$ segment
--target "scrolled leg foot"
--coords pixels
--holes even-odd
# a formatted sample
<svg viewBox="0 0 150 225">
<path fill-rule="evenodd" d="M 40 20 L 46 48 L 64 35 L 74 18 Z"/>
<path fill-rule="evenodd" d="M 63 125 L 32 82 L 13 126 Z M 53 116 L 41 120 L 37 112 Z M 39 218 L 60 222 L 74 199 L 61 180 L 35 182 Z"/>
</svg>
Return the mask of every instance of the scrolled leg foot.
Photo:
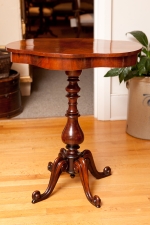
<svg viewBox="0 0 150 225">
<path fill-rule="evenodd" d="M 33 192 L 32 197 L 32 203 L 36 203 L 45 199 L 49 197 L 55 187 L 56 184 L 60 175 L 64 170 L 65 172 L 67 168 L 67 164 L 66 160 L 62 159 L 61 157 L 57 157 L 54 162 L 55 163 L 49 163 L 49 166 L 48 164 L 50 171 L 51 169 L 51 175 L 48 186 L 46 190 L 43 194 L 39 193 L 41 192 L 37 190 Z"/>
<path fill-rule="evenodd" d="M 99 196 L 95 195 L 93 198 L 93 205 L 94 205 L 98 208 L 100 208 L 101 204 L 100 206 L 101 202 L 101 198 L 100 200 Z"/>
<path fill-rule="evenodd" d="M 37 190 L 33 192 L 32 195 L 32 202 L 33 204 L 37 202 L 41 197 L 41 195 L 40 191 Z"/>
<path fill-rule="evenodd" d="M 53 163 L 51 162 L 49 162 L 47 168 L 50 172 L 52 171 Z"/>
<path fill-rule="evenodd" d="M 107 176 L 111 175 L 111 168 L 108 166 L 106 166 L 103 170 L 104 175 Z"/>
<path fill-rule="evenodd" d="M 75 174 L 70 174 L 70 177 L 73 178 L 75 177 Z"/>
</svg>

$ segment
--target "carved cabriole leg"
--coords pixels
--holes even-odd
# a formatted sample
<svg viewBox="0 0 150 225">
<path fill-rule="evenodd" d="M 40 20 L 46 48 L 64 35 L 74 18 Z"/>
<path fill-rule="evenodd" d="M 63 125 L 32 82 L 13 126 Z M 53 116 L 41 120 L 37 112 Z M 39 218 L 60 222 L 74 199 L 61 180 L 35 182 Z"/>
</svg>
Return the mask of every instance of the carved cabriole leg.
<svg viewBox="0 0 150 225">
<path fill-rule="evenodd" d="M 81 154 L 81 155 L 79 159 L 75 161 L 75 171 L 79 173 L 82 183 L 85 194 L 87 198 L 90 202 L 92 204 L 98 208 L 100 207 L 101 200 L 100 200 L 99 196 L 96 195 L 93 197 L 90 191 L 88 177 L 88 170 L 90 171 L 93 176 L 97 179 L 103 178 L 107 176 L 111 175 L 111 170 L 108 166 L 104 168 L 103 172 L 98 172 L 95 165 L 92 154 L 91 153 L 89 150 L 84 150 Z"/>
<path fill-rule="evenodd" d="M 82 152 L 82 156 L 86 162 L 88 168 L 90 172 L 96 179 L 100 179 L 105 177 L 111 175 L 111 168 L 108 166 L 106 166 L 103 170 L 103 172 L 98 172 L 95 165 L 92 154 L 89 150 L 85 150 Z"/>
<path fill-rule="evenodd" d="M 80 158 L 79 159 L 75 161 L 74 166 L 75 164 L 75 170 L 77 174 L 79 172 L 80 177 L 83 187 L 85 194 L 87 198 L 90 202 L 92 204 L 98 208 L 100 208 L 100 204 L 101 200 L 100 200 L 99 196 L 96 195 L 93 197 L 90 190 L 89 185 L 88 168 L 85 160 L 82 157 Z"/>
<path fill-rule="evenodd" d="M 55 160 L 51 168 L 51 175 L 50 180 L 48 186 L 46 190 L 42 195 L 39 190 L 38 192 L 37 190 L 33 192 L 32 197 L 32 203 L 35 203 L 43 200 L 49 197 L 53 190 L 54 189 L 59 177 L 62 172 L 67 170 L 67 163 L 65 159 L 64 159 L 60 156 L 58 156 Z M 50 162 L 49 164 L 51 164 Z"/>
<path fill-rule="evenodd" d="M 87 198 L 90 202 L 92 204 L 98 208 L 100 207 L 101 200 L 100 200 L 99 196 L 96 195 L 93 197 L 90 191 L 89 185 L 88 170 L 90 171 L 93 176 L 97 179 L 103 178 L 107 176 L 111 175 L 111 170 L 108 166 L 104 168 L 103 172 L 98 172 L 95 166 L 92 154 L 91 153 L 89 150 L 84 150 L 81 154 L 79 158 L 74 162 L 74 169 L 76 173 L 80 172 L 79 173 L 83 187 L 85 194 Z"/>
</svg>

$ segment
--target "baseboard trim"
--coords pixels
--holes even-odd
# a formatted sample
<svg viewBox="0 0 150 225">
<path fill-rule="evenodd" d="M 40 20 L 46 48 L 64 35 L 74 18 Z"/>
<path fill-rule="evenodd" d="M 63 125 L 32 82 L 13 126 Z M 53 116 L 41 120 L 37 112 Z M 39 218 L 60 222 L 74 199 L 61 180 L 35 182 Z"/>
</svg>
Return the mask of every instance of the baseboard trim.
<svg viewBox="0 0 150 225">
<path fill-rule="evenodd" d="M 33 82 L 32 76 L 20 76 L 20 87 L 21 95 L 24 96 L 30 96 L 31 92 L 31 86 L 32 80 Z"/>
<path fill-rule="evenodd" d="M 32 83 L 33 80 L 31 76 L 20 76 L 20 83 Z"/>
</svg>

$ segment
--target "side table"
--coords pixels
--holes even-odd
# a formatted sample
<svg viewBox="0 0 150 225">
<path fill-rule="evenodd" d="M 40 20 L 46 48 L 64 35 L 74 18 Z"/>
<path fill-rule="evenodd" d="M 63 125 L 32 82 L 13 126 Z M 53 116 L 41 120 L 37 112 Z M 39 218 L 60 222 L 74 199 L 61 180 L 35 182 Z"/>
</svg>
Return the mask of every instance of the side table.
<svg viewBox="0 0 150 225">
<path fill-rule="evenodd" d="M 66 148 L 61 148 L 57 158 L 53 162 L 49 162 L 48 167 L 49 171 L 51 171 L 51 175 L 48 186 L 45 192 L 42 194 L 38 191 L 34 191 L 32 195 L 32 204 L 43 200 L 49 197 L 53 190 L 62 172 L 66 172 L 70 174 L 73 179 L 78 172 L 79 174 L 86 197 L 93 205 L 99 208 L 101 200 L 98 195 L 92 196 L 89 185 L 88 169 L 96 179 L 104 178 L 111 174 L 111 170 L 109 166 L 104 168 L 103 172 L 98 172 L 97 170 L 90 150 L 79 151 L 80 145 L 84 140 L 84 134 L 78 122 L 79 113 L 77 107 L 78 92 L 80 91 L 80 87 L 78 85 L 79 77 L 83 69 L 99 67 L 124 67 L 134 65 L 137 60 L 137 56 L 140 51 L 142 46 L 138 43 L 125 41 L 112 41 L 102 40 L 69 38 L 67 39 L 31 39 L 14 42 L 7 45 L 7 51 L 11 52 L 11 61 L 17 63 L 24 63 L 34 65 L 43 68 L 53 70 L 64 70 L 68 78 L 69 85 L 66 87 L 68 102 L 68 109 L 66 113 L 67 122 L 62 133 L 62 141 L 66 144 Z"/>
</svg>

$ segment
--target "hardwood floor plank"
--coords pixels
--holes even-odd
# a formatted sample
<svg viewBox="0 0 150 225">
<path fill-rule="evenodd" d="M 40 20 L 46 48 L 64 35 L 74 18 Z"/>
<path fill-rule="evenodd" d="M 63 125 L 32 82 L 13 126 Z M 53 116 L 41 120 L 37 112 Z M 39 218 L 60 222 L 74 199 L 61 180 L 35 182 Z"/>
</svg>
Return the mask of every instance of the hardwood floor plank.
<svg viewBox="0 0 150 225">
<path fill-rule="evenodd" d="M 44 192 L 48 184 L 50 173 L 47 169 L 48 162 L 52 161 L 56 158 L 61 147 L 65 147 L 60 138 L 63 129 L 66 122 L 66 118 L 35 119 L 36 120 L 0 120 L 0 192 L 1 196 L 0 205 L 0 225 L 7 225 L 71 225 L 132 225 L 150 225 L 150 141 L 137 139 L 125 133 L 126 121 L 98 121 L 91 116 L 80 117 L 80 123 L 85 135 L 85 140 L 81 147 L 81 151 L 85 149 L 90 149 L 93 154 L 95 163 L 99 171 L 102 171 L 105 166 L 110 166 L 112 169 L 112 175 L 104 179 L 96 180 L 89 172 L 89 181 L 92 193 L 100 196 L 102 202 L 102 206 L 99 210 L 89 203 L 85 196 L 81 182 L 78 174 L 73 180 L 69 175 L 64 173 L 61 175 L 51 197 L 43 201 L 36 204 L 31 204 L 31 196 L 33 191 L 37 189 Z"/>
</svg>

